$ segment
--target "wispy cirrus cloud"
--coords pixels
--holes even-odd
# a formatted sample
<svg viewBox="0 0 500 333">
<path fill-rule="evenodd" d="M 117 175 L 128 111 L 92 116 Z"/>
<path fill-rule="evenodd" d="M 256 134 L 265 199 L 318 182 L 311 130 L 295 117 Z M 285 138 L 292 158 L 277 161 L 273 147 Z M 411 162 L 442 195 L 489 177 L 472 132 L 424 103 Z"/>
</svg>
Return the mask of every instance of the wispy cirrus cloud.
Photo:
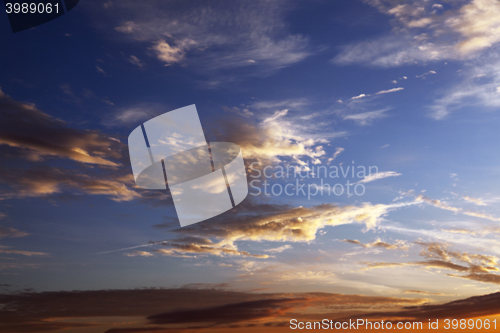
<svg viewBox="0 0 500 333">
<path fill-rule="evenodd" d="M 463 199 L 467 201 L 475 204 L 481 206 L 485 206 L 487 205 L 483 200 L 479 198 L 475 198 L 467 196 L 462 196 Z"/>
<path fill-rule="evenodd" d="M 46 256 L 49 254 L 42 252 L 25 251 L 21 250 L 15 250 L 8 246 L 4 246 L 0 245 L 0 253 L 9 254 L 21 255 L 26 256 Z"/>
<path fill-rule="evenodd" d="M 364 113 L 348 114 L 344 115 L 343 118 L 345 120 L 351 120 L 357 123 L 362 126 L 366 126 L 372 124 L 374 120 L 386 117 L 386 112 L 390 109 L 388 108 L 387 108 L 375 111 L 362 112 Z"/>
<path fill-rule="evenodd" d="M 394 171 L 386 171 L 382 172 L 379 172 L 371 174 L 368 175 L 356 183 L 366 183 L 381 179 L 387 178 L 390 177 L 395 177 L 403 175 Z"/>
<path fill-rule="evenodd" d="M 500 29 L 497 18 L 500 13 L 500 4 L 494 0 L 475 0 L 469 1 L 461 0 L 455 2 L 445 9 L 431 2 L 422 0 L 416 1 L 400 0 L 396 1 L 386 0 L 366 1 L 366 3 L 375 7 L 381 12 L 394 18 L 391 23 L 395 24 L 391 34 L 367 41 L 359 42 L 346 46 L 332 61 L 338 64 L 363 63 L 374 66 L 389 67 L 447 59 L 463 60 L 472 58 L 477 52 L 485 50 L 500 42 Z"/>
<path fill-rule="evenodd" d="M 498 50 L 500 46 L 495 46 L 483 56 L 477 57 L 474 63 L 468 66 L 460 73 L 459 82 L 446 89 L 439 97 L 435 99 L 429 107 L 429 116 L 437 120 L 444 120 L 453 112 L 468 107 L 473 107 L 476 111 L 480 106 L 480 110 L 489 111 L 495 111 L 500 105 L 500 95 L 498 88 L 500 85 L 500 58 L 498 55 Z"/>
<path fill-rule="evenodd" d="M 375 95 L 379 95 L 384 94 L 396 92 L 404 90 L 404 88 L 402 87 L 396 87 L 398 88 L 394 88 L 386 90 L 378 91 L 380 92 L 375 93 Z"/>
<path fill-rule="evenodd" d="M 345 149 L 341 147 L 337 147 L 334 152 L 333 156 L 327 159 L 327 163 L 328 165 L 338 157 Z"/>
<path fill-rule="evenodd" d="M 143 67 L 144 65 L 144 64 L 139 58 L 134 55 L 129 55 L 131 56 L 127 59 L 130 63 L 139 67 Z"/>
<path fill-rule="evenodd" d="M 266 252 L 275 253 L 280 253 L 286 251 L 284 250 L 292 249 L 292 246 L 290 245 L 285 245 L 275 248 L 265 250 Z"/>
<path fill-rule="evenodd" d="M 161 114 L 170 111 L 172 109 L 165 105 L 157 103 L 138 103 L 127 107 L 120 108 L 114 112 L 109 115 L 105 116 L 103 120 L 103 124 L 110 127 L 121 126 L 128 126 L 134 129 L 134 126 L 139 126 L 143 122 Z"/>
<path fill-rule="evenodd" d="M 121 1 L 113 5 L 113 14 L 114 30 L 130 41 L 142 45 L 147 44 L 158 60 L 168 65 L 181 64 L 196 71 L 205 73 L 243 67 L 252 68 L 253 74 L 266 75 L 270 72 L 303 60 L 311 54 L 308 38 L 302 35 L 289 33 L 285 20 L 286 7 L 282 1 L 267 2 L 263 1 L 243 1 L 220 4 L 216 3 L 209 4 L 200 2 L 195 6 L 187 8 L 178 5 L 178 1 L 163 2 L 153 1 L 140 5 L 133 1 Z M 106 15 L 106 11 L 99 10 L 99 15 Z M 115 17 L 123 18 L 117 21 Z"/>
<path fill-rule="evenodd" d="M 150 252 L 146 251 L 132 251 L 134 252 L 124 253 L 125 256 L 132 257 L 149 257 L 154 256 L 154 254 Z"/>
<path fill-rule="evenodd" d="M 480 106 L 484 109 L 493 110 L 500 105 L 500 96 L 496 90 L 500 85 L 498 51 L 500 39 L 500 26 L 497 19 L 500 12 L 500 4 L 494 0 L 461 0 L 450 3 L 445 7 L 440 7 L 430 1 L 384 0 L 366 1 L 367 4 L 376 7 L 381 12 L 393 18 L 391 22 L 394 26 L 390 34 L 367 40 L 346 45 L 338 55 L 332 59 L 335 64 L 361 64 L 380 67 L 393 67 L 407 65 L 424 64 L 441 60 L 458 60 L 467 65 L 460 73 L 458 83 L 441 92 L 429 106 L 429 116 L 437 120 L 445 119 L 451 112 L 469 106 Z M 415 77 L 424 79 L 437 72 L 432 70 Z M 367 94 L 360 94 L 356 99 L 367 97 Z"/>
<path fill-rule="evenodd" d="M 0 227 L 0 238 L 8 237 L 11 238 L 17 238 L 24 237 L 29 235 L 29 233 L 10 227 Z"/>
<path fill-rule="evenodd" d="M 398 88 L 394 88 L 386 90 L 382 90 L 375 93 L 373 95 L 380 95 L 385 94 L 396 92 L 404 90 L 404 88 L 402 87 L 396 87 Z M 351 100 L 355 100 L 371 96 L 373 94 L 364 94 L 364 93 L 357 96 L 352 97 Z"/>
<path fill-rule="evenodd" d="M 423 195 L 419 195 L 416 197 L 416 201 L 425 202 L 434 206 L 438 208 L 470 216 L 477 217 L 493 221 L 500 221 L 500 219 L 490 214 L 462 209 L 464 208 L 450 206 L 444 202 L 436 199 L 432 199 Z"/>
<path fill-rule="evenodd" d="M 357 240 L 353 240 L 345 239 L 340 241 L 342 241 L 342 242 L 359 245 L 365 248 L 382 248 L 390 250 L 400 250 L 407 251 L 409 250 L 409 246 L 406 241 L 399 240 L 392 244 L 387 242 L 382 241 L 381 239 L 377 239 L 376 241 L 370 243 L 366 243 L 364 244 Z"/>
</svg>

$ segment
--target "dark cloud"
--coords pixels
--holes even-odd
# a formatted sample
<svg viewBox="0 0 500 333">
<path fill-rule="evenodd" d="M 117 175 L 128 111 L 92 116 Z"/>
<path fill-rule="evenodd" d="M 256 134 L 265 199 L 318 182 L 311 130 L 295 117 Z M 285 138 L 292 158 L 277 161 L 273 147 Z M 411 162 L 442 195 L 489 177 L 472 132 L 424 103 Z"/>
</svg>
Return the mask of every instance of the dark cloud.
<svg viewBox="0 0 500 333">
<path fill-rule="evenodd" d="M 427 267 L 438 268 L 442 268 L 465 272 L 469 270 L 469 268 L 464 266 L 458 265 L 447 261 L 437 260 L 427 260 L 429 261 L 424 261 L 411 263 L 409 264 L 416 265 L 421 265 Z"/>
<path fill-rule="evenodd" d="M 464 275 L 458 275 L 446 274 L 450 276 L 468 279 L 488 283 L 500 284 L 500 276 L 492 273 L 500 271 L 498 263 L 498 258 L 492 255 L 476 254 L 464 252 L 453 251 L 449 249 L 449 244 L 436 242 L 424 242 L 419 240 L 414 243 L 423 247 L 419 255 L 428 259 L 424 261 L 395 263 L 385 262 L 361 262 L 367 266 L 364 270 L 368 269 L 389 267 L 422 266 L 428 268 L 438 268 L 457 271 L 457 272 L 468 273 Z M 344 240 L 349 243 L 362 244 L 357 241 Z"/>
<path fill-rule="evenodd" d="M 29 234 L 23 231 L 10 227 L 0 227 L 0 238 L 7 237 L 15 238 L 28 236 Z"/>
<path fill-rule="evenodd" d="M 173 311 L 180 308 L 194 308 L 201 305 L 209 307 L 261 298 L 252 294 L 215 290 L 175 289 L 138 289 L 136 290 L 112 290 L 27 293 L 8 294 L 0 295 L 0 304 L 5 304 L 0 310 L 0 322 L 3 327 L 0 331 L 7 332 L 37 332 L 54 331 L 60 329 L 73 327 L 72 323 L 58 323 L 54 321 L 45 321 L 50 318 L 63 318 L 72 317 L 79 318 L 92 317 L 137 316 L 146 317 L 155 313 Z"/>
<path fill-rule="evenodd" d="M 425 300 L 417 299 L 321 293 L 280 293 L 261 294 L 223 290 L 221 285 L 210 289 L 202 289 L 197 286 L 193 288 L 169 289 L 104 290 L 94 291 L 24 292 L 18 293 L 0 294 L 0 304 L 4 305 L 0 310 L 0 331 L 5 332 L 47 332 L 88 325 L 105 327 L 109 317 L 143 317 L 145 322 L 138 324 L 145 327 L 133 327 L 129 319 L 124 319 L 122 324 L 113 324 L 113 328 L 108 332 L 146 332 L 151 331 L 201 327 L 227 327 L 239 325 L 255 325 L 272 324 L 287 321 L 286 317 L 290 311 L 300 312 L 302 308 L 315 308 L 324 310 L 328 306 L 337 316 L 346 308 L 385 309 L 410 305 L 422 304 Z M 104 318 L 101 325 L 95 317 Z M 69 323 L 66 318 L 73 318 Z"/>
<path fill-rule="evenodd" d="M 420 294 L 424 295 L 439 296 L 450 296 L 449 294 L 439 293 L 435 293 L 426 291 L 416 290 L 404 290 L 403 293 L 408 294 Z"/>
<path fill-rule="evenodd" d="M 470 273 L 470 274 L 463 276 L 456 276 L 463 278 L 482 282 L 500 284 L 500 275 L 498 275 L 490 273 Z M 456 275 L 451 275 L 454 276 Z"/>
<path fill-rule="evenodd" d="M 203 323 L 220 324 L 233 323 L 258 319 L 275 317 L 283 312 L 292 309 L 294 303 L 308 300 L 304 298 L 287 299 L 284 298 L 280 299 L 270 299 L 250 301 L 209 308 L 178 311 L 169 312 L 148 317 L 152 324 L 186 324 Z"/>
<path fill-rule="evenodd" d="M 28 256 L 44 256 L 48 255 L 47 253 L 39 252 L 28 251 L 16 250 L 12 249 L 9 247 L 0 245 L 0 253 L 8 254 L 12 254 Z"/>
<path fill-rule="evenodd" d="M 49 156 L 71 159 L 78 162 L 108 166 L 117 166 L 119 162 L 110 159 L 120 159 L 120 152 L 123 146 L 120 141 L 96 131 L 84 130 L 78 130 L 70 127 L 63 121 L 52 117 L 36 108 L 35 105 L 16 101 L 0 90 L 0 114 L 2 118 L 0 125 L 0 144 L 6 145 L 25 150 L 32 160 L 39 160 Z"/>
<path fill-rule="evenodd" d="M 145 333 L 162 331 L 163 332 L 185 332 L 185 329 L 166 328 L 164 327 L 139 327 L 137 328 L 115 328 L 105 331 L 105 333 Z"/>
<path fill-rule="evenodd" d="M 127 201 L 138 199 L 155 206 L 173 205 L 168 191 L 152 191 L 137 188 L 132 176 L 126 146 L 118 139 L 101 132 L 93 130 L 74 129 L 62 120 L 53 117 L 43 112 L 32 104 L 16 101 L 0 90 L 0 154 L 2 161 L 0 165 L 0 200 L 30 197 L 45 197 L 61 194 L 76 194 L 105 195 L 116 201 Z M 0 235 L 8 231 L 0 230 Z"/>
<path fill-rule="evenodd" d="M 0 125 L 0 155 L 3 159 L 0 169 L 0 199 L 47 196 L 63 192 L 76 192 L 95 195 L 106 195 L 117 201 L 127 201 L 140 197 L 134 188 L 134 184 L 128 166 L 126 146 L 117 139 L 97 131 L 74 129 L 63 121 L 50 116 L 31 104 L 16 101 L 0 90 L 0 114 L 2 118 Z M 52 162 L 57 159 L 57 167 Z"/>
<path fill-rule="evenodd" d="M 9 187 L 0 192 L 0 199 L 5 199 L 31 197 L 43 197 L 64 192 L 69 192 L 82 193 L 94 195 L 104 195 L 111 196 L 114 201 L 129 201 L 140 197 L 139 193 L 133 189 L 133 185 L 131 176 L 118 173 L 111 170 L 80 169 L 76 168 L 71 169 L 56 167 L 40 164 L 36 164 L 26 168 L 10 168 L 5 165 L 0 165 L 0 182 Z"/>
<path fill-rule="evenodd" d="M 364 315 L 367 317 L 390 318 L 398 319 L 421 320 L 448 318 L 474 318 L 486 316 L 491 316 L 500 314 L 500 293 L 495 293 L 487 295 L 477 296 L 464 299 L 436 305 L 425 305 L 406 307 L 403 311 L 389 312 L 381 312 Z"/>
</svg>

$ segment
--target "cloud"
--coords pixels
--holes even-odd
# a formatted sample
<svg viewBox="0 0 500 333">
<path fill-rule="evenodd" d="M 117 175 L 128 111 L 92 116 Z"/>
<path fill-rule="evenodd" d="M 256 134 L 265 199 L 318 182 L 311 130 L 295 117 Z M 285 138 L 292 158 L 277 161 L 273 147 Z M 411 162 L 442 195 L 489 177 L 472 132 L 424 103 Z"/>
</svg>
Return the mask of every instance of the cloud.
<svg viewBox="0 0 500 333">
<path fill-rule="evenodd" d="M 163 255 L 170 256 L 184 256 L 188 254 L 201 255 L 207 254 L 221 257 L 226 255 L 235 256 L 239 256 L 259 258 L 267 258 L 270 256 L 263 254 L 265 255 L 251 254 L 246 251 L 239 251 L 235 248 L 227 247 L 224 245 L 219 246 L 215 245 L 214 246 L 202 245 L 194 243 L 182 244 L 171 242 L 161 242 L 161 246 L 162 245 L 170 248 L 166 249 L 156 249 L 151 252 Z"/>
<path fill-rule="evenodd" d="M 413 64 L 417 61 L 425 62 L 438 60 L 450 57 L 454 58 L 451 47 L 446 45 L 438 45 L 415 39 L 409 33 L 401 33 L 394 36 L 386 36 L 371 40 L 351 44 L 343 47 L 341 52 L 331 60 L 334 64 L 345 65 L 360 63 L 377 67 L 395 67 L 409 64 Z"/>
<path fill-rule="evenodd" d="M 285 205 L 255 203 L 251 200 L 247 200 L 237 207 L 225 214 L 198 224 L 182 228 L 171 229 L 171 223 L 155 225 L 159 228 L 168 228 L 171 233 L 183 235 L 179 238 L 160 241 L 152 241 L 148 244 L 108 252 L 122 251 L 139 247 L 152 246 L 156 247 L 148 253 L 177 257 L 190 257 L 208 255 L 221 257 L 226 256 L 236 256 L 268 259 L 269 255 L 238 250 L 238 242 L 245 241 L 259 242 L 263 241 L 284 242 L 309 242 L 315 240 L 318 231 L 328 226 L 335 226 L 347 224 L 356 224 L 363 225 L 367 229 L 374 229 L 379 225 L 385 215 L 394 210 L 415 204 L 415 202 L 402 203 L 387 205 L 365 203 L 359 206 L 338 206 L 327 204 L 309 207 L 296 207 Z M 291 245 L 287 244 L 276 249 L 271 249 L 266 252 L 276 253 L 291 248 Z M 391 249 L 392 245 L 380 242 L 371 245 L 377 247 L 385 247 Z M 399 241 L 396 246 L 402 249 L 406 246 Z M 130 252 L 127 256 L 138 256 L 137 252 Z"/>
<path fill-rule="evenodd" d="M 24 237 L 29 235 L 29 234 L 23 231 L 21 231 L 17 229 L 9 227 L 0 227 L 0 238 L 6 237 L 15 238 Z"/>
<path fill-rule="evenodd" d="M 363 98 L 369 96 L 369 95 L 364 94 L 360 94 L 360 95 L 352 97 L 351 100 L 354 100 Z"/>
<path fill-rule="evenodd" d="M 378 239 L 372 243 L 368 243 L 364 244 L 357 240 L 353 240 L 345 239 L 340 241 L 344 242 L 359 245 L 365 248 L 382 248 L 390 250 L 399 250 L 408 251 L 409 247 L 409 245 L 404 241 L 399 240 L 395 242 L 397 243 L 392 244 L 385 242 L 380 239 Z"/>
<path fill-rule="evenodd" d="M 0 318 L 4 330 L 20 332 L 51 331 L 78 328 L 118 333 L 205 328 L 209 332 L 215 332 L 223 328 L 235 330 L 239 327 L 249 327 L 266 330 L 271 326 L 289 322 L 291 312 L 299 318 L 308 318 L 309 315 L 322 316 L 327 308 L 331 319 L 345 316 L 346 310 L 355 311 L 375 311 L 402 310 L 403 306 L 417 306 L 429 301 L 421 298 L 403 298 L 379 296 L 349 295 L 329 293 L 256 293 L 231 291 L 218 288 L 187 288 L 173 289 L 151 288 L 149 289 L 67 291 L 9 293 L 0 295 L 0 302 L 4 305 L 0 311 Z M 167 298 L 176 302 L 164 302 Z"/>
<path fill-rule="evenodd" d="M 435 293 L 426 291 L 416 290 L 404 290 L 403 293 L 408 294 L 419 294 L 423 295 L 438 296 L 450 296 L 452 295 L 441 293 Z"/>
<path fill-rule="evenodd" d="M 135 65 L 139 67 L 143 67 L 144 65 L 144 64 L 139 58 L 134 55 L 130 55 L 129 59 L 128 57 L 128 62 Z"/>
<path fill-rule="evenodd" d="M 337 147 L 334 152 L 333 156 L 327 159 L 327 165 L 331 165 L 329 164 L 336 159 L 345 149 L 341 147 Z"/>
<path fill-rule="evenodd" d="M 376 93 L 374 94 L 377 95 L 391 93 L 404 90 L 404 88 L 402 87 L 397 87 L 399 88 L 394 88 L 387 90 L 383 90 Z"/>
<path fill-rule="evenodd" d="M 254 159 L 265 164 L 281 162 L 285 160 L 305 164 L 303 158 L 308 157 L 316 164 L 320 163 L 320 158 L 326 155 L 322 145 L 329 143 L 333 138 L 345 135 L 345 132 L 332 132 L 327 123 L 321 124 L 305 122 L 302 116 L 295 115 L 309 102 L 302 99 L 286 99 L 288 100 L 261 101 L 245 106 L 242 111 L 238 108 L 223 108 L 242 117 L 231 115 L 220 120 L 210 132 L 215 134 L 213 141 L 218 140 L 235 142 L 242 148 L 243 156 L 247 159 Z M 255 113 L 261 116 L 254 117 Z"/>
<path fill-rule="evenodd" d="M 54 118 L 38 109 L 33 105 L 16 101 L 0 91 L 0 112 L 2 119 L 0 126 L 0 155 L 4 161 L 10 162 L 0 164 L 0 183 L 4 184 L 0 193 L 0 200 L 26 197 L 47 196 L 67 191 L 97 195 L 109 195 L 116 201 L 129 201 L 141 196 L 133 189 L 135 185 L 128 169 L 120 168 L 128 158 L 124 153 L 125 146 L 117 139 L 97 131 L 75 129 L 68 126 L 64 121 Z M 55 159 L 61 160 L 57 167 L 49 165 Z"/>
<path fill-rule="evenodd" d="M 105 75 L 107 74 L 101 67 L 97 66 L 95 66 L 97 71 Z"/>
<path fill-rule="evenodd" d="M 14 250 L 10 249 L 10 247 L 0 245 L 0 253 L 9 254 L 14 254 L 28 256 L 44 256 L 48 255 L 47 253 L 39 252 L 26 251 Z"/>
<path fill-rule="evenodd" d="M 448 250 L 449 245 L 444 243 L 438 243 L 434 242 L 428 243 L 417 241 L 416 244 L 424 246 L 424 249 L 420 253 L 420 255 L 429 258 L 436 258 L 447 261 L 454 259 L 467 263 L 472 263 L 477 260 L 481 264 L 487 266 L 497 266 L 498 258 L 488 255 L 470 254 L 466 252 L 460 252 L 452 251 Z"/>
<path fill-rule="evenodd" d="M 296 117 L 289 116 L 288 108 L 274 112 L 269 116 L 258 119 L 244 119 L 235 115 L 229 115 L 220 120 L 209 133 L 213 133 L 213 139 L 206 137 L 210 141 L 219 140 L 233 142 L 241 147 L 243 155 L 246 159 L 255 159 L 264 163 L 279 162 L 285 159 L 291 159 L 300 163 L 302 158 L 307 157 L 313 160 L 313 163 L 319 163 L 321 158 L 326 154 L 323 145 L 329 143 L 332 138 L 345 135 L 345 132 L 332 132 L 327 126 L 309 125 Z"/>
<path fill-rule="evenodd" d="M 464 252 L 453 251 L 449 249 L 449 244 L 443 243 L 417 241 L 414 243 L 423 247 L 419 255 L 428 259 L 424 261 L 400 262 L 401 263 L 380 262 L 361 262 L 367 266 L 361 270 L 380 268 L 403 267 L 421 266 L 427 268 L 432 268 L 450 270 L 462 273 L 462 275 L 452 274 L 445 275 L 458 278 L 468 279 L 482 282 L 500 284 L 500 276 L 491 272 L 500 272 L 498 265 L 499 258 L 491 255 L 479 254 Z M 458 261 L 459 263 L 453 262 Z"/>
<path fill-rule="evenodd" d="M 264 119 L 262 123 L 264 123 L 264 124 L 269 122 L 273 122 L 282 117 L 286 115 L 287 115 L 288 111 L 286 108 L 285 110 L 277 111 L 270 117 Z"/>
<path fill-rule="evenodd" d="M 481 50 L 490 47 L 500 41 L 500 25 L 498 18 L 500 15 L 500 5 L 497 1 L 491 0 L 474 0 L 460 8 L 458 15 L 448 18 L 445 22 L 453 29 L 461 34 L 462 40 L 455 46 L 459 51 L 466 54 Z"/>
<path fill-rule="evenodd" d="M 439 208 L 457 213 L 465 214 L 465 215 L 487 219 L 493 221 L 500 221 L 500 218 L 495 217 L 489 214 L 461 209 L 463 208 L 454 207 L 450 206 L 443 202 L 442 201 L 429 198 L 423 195 L 419 195 L 416 197 L 416 201 L 426 202 L 427 203 Z"/>
<path fill-rule="evenodd" d="M 36 197 L 42 197 L 56 194 L 68 191 L 93 195 L 104 195 L 111 196 L 112 200 L 117 201 L 130 201 L 142 196 L 133 189 L 134 185 L 133 180 L 131 175 L 125 175 L 115 174 L 111 170 L 100 175 L 98 171 L 91 175 L 82 173 L 62 168 L 39 165 L 24 169 L 11 169 L 0 166 L 0 182 L 8 185 L 9 188 L 0 192 L 0 200 L 15 198 Z"/>
<path fill-rule="evenodd" d="M 152 48 L 156 53 L 159 60 L 164 62 L 169 65 L 180 62 L 184 59 L 185 55 L 185 51 L 189 46 L 190 44 L 194 44 L 194 42 L 188 40 L 179 42 L 179 46 L 171 46 L 164 40 L 159 40 Z"/>
<path fill-rule="evenodd" d="M 137 256 L 148 257 L 158 254 L 159 255 L 186 258 L 209 255 L 221 257 L 228 256 L 238 256 L 268 259 L 270 255 L 262 254 L 252 254 L 246 251 L 239 251 L 236 246 L 227 243 L 223 241 L 218 243 L 213 243 L 211 239 L 203 237 L 193 236 L 188 236 L 171 240 L 153 241 L 149 242 L 149 244 L 145 244 L 128 248 L 104 252 L 100 254 L 132 249 L 140 247 L 144 247 L 161 246 L 161 248 L 154 248 L 148 252 L 144 251 L 136 251 L 125 253 L 126 256 L 133 257 Z"/>
<path fill-rule="evenodd" d="M 482 199 L 475 198 L 467 196 L 462 196 L 463 200 L 464 198 L 465 200 L 480 206 L 486 206 L 487 204 L 482 201 Z"/>
<path fill-rule="evenodd" d="M 475 296 L 469 298 L 457 300 L 442 304 L 427 304 L 409 307 L 401 311 L 385 312 L 376 312 L 364 315 L 369 318 L 375 317 L 399 320 L 422 320 L 448 318 L 478 318 L 498 315 L 500 311 L 500 292 L 487 295 Z"/>
<path fill-rule="evenodd" d="M 483 235 L 489 232 L 487 231 L 479 231 L 467 229 L 454 228 L 452 229 L 441 229 L 442 231 L 450 233 L 461 234 L 467 234 L 475 236 L 478 235 Z"/>
<path fill-rule="evenodd" d="M 247 118 L 255 115 L 254 114 L 254 113 L 249 110 L 249 108 L 245 108 L 241 109 L 236 107 L 228 108 L 230 107 L 223 106 L 223 110 L 227 112 L 232 112 L 237 114 L 243 117 Z"/>
<path fill-rule="evenodd" d="M 431 71 L 418 75 L 414 76 L 417 78 L 421 78 L 425 79 L 427 75 L 434 74 L 436 74 L 436 72 L 432 70 Z"/>
<path fill-rule="evenodd" d="M 473 0 L 467 3 L 463 1 L 458 1 L 451 3 L 448 9 L 436 8 L 432 2 L 421 0 L 417 1 L 395 0 L 366 1 L 366 3 L 375 7 L 381 12 L 395 18 L 390 22 L 395 26 L 391 34 L 371 40 L 359 42 L 348 45 L 333 59 L 334 63 L 343 64 L 362 63 L 374 66 L 389 67 L 447 59 L 458 60 L 470 59 L 478 52 L 490 48 L 500 41 L 500 27 L 497 18 L 500 13 L 500 4 L 494 0 Z"/>
<path fill-rule="evenodd" d="M 130 127 L 139 126 L 143 122 L 161 114 L 170 111 L 170 108 L 166 106 L 161 104 L 147 103 L 140 103 L 128 107 L 122 108 L 117 111 L 104 119 L 103 123 L 107 126 L 121 126 L 125 125 Z"/>
<path fill-rule="evenodd" d="M 478 57 L 473 66 L 466 67 L 461 73 L 461 82 L 454 85 L 449 88 L 429 106 L 429 116 L 437 120 L 443 120 L 453 111 L 468 107 L 476 110 L 493 111 L 497 110 L 500 105 L 500 95 L 497 91 L 497 87 L 500 86 L 500 58 L 498 55 L 498 47 L 495 47 L 483 57 Z"/>
<path fill-rule="evenodd" d="M 302 110 L 311 103 L 307 99 L 301 98 L 290 98 L 292 99 L 272 100 L 265 100 L 257 101 L 248 106 L 251 108 L 262 111 L 273 111 L 281 109 L 298 110 Z"/>
<path fill-rule="evenodd" d="M 500 275 L 493 274 L 489 273 L 484 273 L 484 272 L 480 274 L 476 273 L 472 273 L 464 276 L 460 276 L 450 275 L 451 276 L 458 277 L 480 282 L 489 283 L 500 284 Z"/>
<path fill-rule="evenodd" d="M 123 255 L 130 257 L 137 257 L 135 256 L 144 257 L 150 257 L 155 255 L 151 253 L 146 251 L 135 251 L 130 253 L 126 253 Z"/>
<path fill-rule="evenodd" d="M 368 267 L 362 269 L 364 270 L 377 268 L 396 267 L 421 266 L 428 268 L 438 268 L 458 271 L 461 272 L 467 272 L 471 269 L 462 265 L 455 264 L 451 262 L 440 260 L 428 260 L 426 261 L 413 262 L 397 263 L 375 262 L 361 262 Z"/>
<path fill-rule="evenodd" d="M 403 174 L 392 171 L 387 171 L 383 172 L 379 172 L 372 174 L 369 175 L 365 177 L 361 180 L 356 183 L 366 183 L 385 178 L 392 177 L 396 177 L 401 175 Z"/>
<path fill-rule="evenodd" d="M 371 125 L 373 121 L 373 120 L 382 118 L 386 117 L 386 116 L 385 112 L 389 110 L 388 108 L 380 110 L 365 112 L 364 113 L 352 114 L 344 115 L 343 118 L 345 120 L 352 120 L 362 126 Z"/>
<path fill-rule="evenodd" d="M 236 248 L 235 242 L 242 241 L 269 241 L 292 242 L 306 242 L 314 240 L 318 231 L 328 226 L 335 226 L 347 224 L 355 224 L 364 225 L 368 230 L 377 227 L 385 215 L 390 211 L 415 204 L 412 202 L 386 205 L 382 204 L 373 205 L 369 203 L 365 203 L 359 206 L 338 206 L 327 204 L 309 207 L 293 207 L 286 205 L 255 204 L 248 200 L 241 204 L 236 209 L 214 219 L 191 226 L 173 230 L 173 232 L 185 235 L 214 238 L 219 240 L 219 245 L 225 245 L 229 248 Z"/>
<path fill-rule="evenodd" d="M 292 246 L 290 245 L 285 245 L 275 248 L 265 250 L 263 251 L 274 253 L 280 253 L 286 250 L 291 249 L 292 249 Z"/>
<path fill-rule="evenodd" d="M 204 74 L 242 67 L 251 69 L 253 74 L 266 75 L 275 70 L 299 62 L 310 55 L 307 38 L 299 34 L 291 34 L 285 22 L 285 16 L 289 6 L 283 1 L 240 1 L 229 4 L 212 3 L 208 4 L 199 3 L 188 7 L 178 5 L 178 1 L 165 2 L 155 1 L 140 5 L 133 1 L 121 1 L 114 4 L 113 11 L 113 18 L 107 17 L 106 22 L 115 22 L 114 30 L 120 33 L 132 43 L 148 44 L 160 61 L 170 65 L 181 64 Z M 109 14 L 98 10 L 99 15 Z M 117 23 L 116 18 L 120 19 Z"/>
<path fill-rule="evenodd" d="M 386 90 L 382 90 L 373 94 L 374 95 L 379 95 L 384 94 L 391 93 L 403 90 L 405 89 L 402 87 L 397 87 L 399 88 L 394 88 Z M 352 97 L 351 100 L 357 100 L 363 98 L 373 96 L 370 94 L 364 94 L 364 93 L 357 96 Z"/>
<path fill-rule="evenodd" d="M 64 121 L 54 118 L 39 110 L 34 105 L 16 101 L 0 90 L 0 112 L 2 119 L 0 126 L 0 145 L 6 145 L 23 150 L 26 156 L 34 162 L 48 156 L 70 159 L 77 162 L 107 166 L 117 166 L 119 164 L 109 159 L 121 157 L 115 151 L 122 147 L 119 141 L 96 131 L 78 130 L 68 127 Z"/>
<path fill-rule="evenodd" d="M 308 299 L 296 299 L 284 298 L 282 299 L 271 299 L 250 301 L 210 308 L 189 310 L 176 311 L 155 315 L 148 318 L 152 324 L 184 324 L 209 323 L 218 325 L 223 324 L 244 321 L 276 317 L 284 312 L 292 309 L 297 302 L 305 301 Z"/>
</svg>

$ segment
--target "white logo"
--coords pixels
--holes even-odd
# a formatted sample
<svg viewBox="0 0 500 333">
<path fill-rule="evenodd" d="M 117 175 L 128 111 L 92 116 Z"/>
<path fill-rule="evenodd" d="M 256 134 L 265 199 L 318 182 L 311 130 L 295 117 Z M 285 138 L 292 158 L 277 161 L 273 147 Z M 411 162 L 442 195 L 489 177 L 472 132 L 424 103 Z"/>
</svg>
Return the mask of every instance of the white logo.
<svg viewBox="0 0 500 333">
<path fill-rule="evenodd" d="M 140 187 L 150 189 L 166 189 L 168 184 L 181 226 L 185 226 L 199 222 L 218 215 L 234 207 L 246 198 L 248 191 L 246 174 L 243 157 L 239 146 L 233 143 L 223 142 L 207 143 L 195 105 L 190 105 L 161 115 L 149 120 L 132 131 L 128 139 L 129 153 L 135 182 Z"/>
</svg>

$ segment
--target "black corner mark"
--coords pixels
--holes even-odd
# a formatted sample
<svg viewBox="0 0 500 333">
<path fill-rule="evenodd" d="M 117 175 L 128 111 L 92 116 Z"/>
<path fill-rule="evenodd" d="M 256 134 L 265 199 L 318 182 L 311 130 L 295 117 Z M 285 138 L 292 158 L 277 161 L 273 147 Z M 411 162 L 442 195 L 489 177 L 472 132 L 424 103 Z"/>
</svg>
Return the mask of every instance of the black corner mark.
<svg viewBox="0 0 500 333">
<path fill-rule="evenodd" d="M 23 0 L 19 1 L 13 0 L 4 0 L 5 10 L 8 16 L 11 27 L 14 33 L 28 29 L 45 23 L 65 14 L 72 9 L 78 4 L 79 0 L 50 0 L 40 1 Z"/>
<path fill-rule="evenodd" d="M 66 7 L 67 12 L 74 8 L 77 4 L 78 4 L 79 0 L 64 0 Z"/>
</svg>

